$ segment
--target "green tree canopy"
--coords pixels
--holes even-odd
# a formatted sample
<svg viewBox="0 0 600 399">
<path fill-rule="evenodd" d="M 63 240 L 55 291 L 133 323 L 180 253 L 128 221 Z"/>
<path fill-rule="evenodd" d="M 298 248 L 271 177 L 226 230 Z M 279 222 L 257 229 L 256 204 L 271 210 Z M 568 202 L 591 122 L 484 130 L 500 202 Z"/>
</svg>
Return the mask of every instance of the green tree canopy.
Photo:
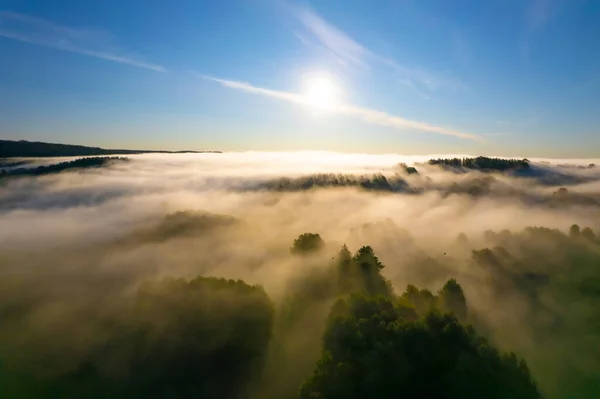
<svg viewBox="0 0 600 399">
<path fill-rule="evenodd" d="M 270 337 L 274 311 L 273 304 L 261 287 L 248 285 L 241 281 L 199 277 L 191 280 L 170 278 L 146 283 L 120 313 L 104 316 L 89 328 L 99 328 L 105 339 L 83 348 L 75 346 L 80 353 L 65 353 L 50 359 L 40 358 L 43 369 L 34 364 L 28 365 L 7 359 L 6 368 L 0 379 L 0 397 L 29 398 L 120 398 L 236 398 L 241 397 L 260 371 Z"/>
<path fill-rule="evenodd" d="M 299 395 L 300 399 L 395 399 L 403 397 L 438 398 L 482 398 L 503 399 L 507 398 L 532 399 L 540 397 L 526 364 L 513 353 L 501 354 L 484 339 L 476 334 L 473 327 L 463 327 L 453 315 L 431 312 L 413 321 L 405 320 L 403 306 L 394 305 L 390 299 L 354 294 L 347 299 L 339 300 L 332 310 L 325 335 L 322 355 L 311 377 L 302 385 Z"/>
<path fill-rule="evenodd" d="M 291 250 L 292 254 L 308 254 L 316 252 L 320 250 L 324 247 L 324 242 L 319 234 L 313 233 L 304 233 L 294 240 Z"/>
<path fill-rule="evenodd" d="M 574 224 L 570 227 L 569 234 L 572 237 L 579 237 L 581 233 L 581 231 L 579 225 L 575 224 Z"/>
<path fill-rule="evenodd" d="M 471 169 L 491 170 L 504 171 L 519 169 L 530 169 L 530 162 L 526 159 L 512 159 L 492 158 L 480 156 L 473 158 L 467 158 L 433 159 L 428 162 L 431 165 L 439 165 L 449 167 Z"/>
<path fill-rule="evenodd" d="M 586 227 L 582 230 L 581 235 L 581 236 L 591 242 L 595 242 L 596 240 L 596 235 L 593 230 L 589 227 Z"/>
<path fill-rule="evenodd" d="M 439 302 L 439 306 L 442 311 L 449 313 L 454 313 L 459 320 L 465 321 L 467 317 L 467 309 L 465 297 L 461 286 L 457 283 L 455 279 L 450 279 L 438 293 Z"/>
</svg>

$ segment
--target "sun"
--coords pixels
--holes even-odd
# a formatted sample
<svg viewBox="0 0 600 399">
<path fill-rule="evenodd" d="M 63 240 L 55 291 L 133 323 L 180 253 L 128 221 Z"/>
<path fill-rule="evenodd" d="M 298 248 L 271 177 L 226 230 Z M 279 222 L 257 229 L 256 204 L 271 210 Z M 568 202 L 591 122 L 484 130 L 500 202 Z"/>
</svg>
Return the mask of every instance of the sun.
<svg viewBox="0 0 600 399">
<path fill-rule="evenodd" d="M 307 104 L 316 108 L 325 109 L 334 107 L 339 101 L 339 89 L 328 75 L 322 74 L 318 75 L 312 75 L 305 78 L 304 98 Z"/>
</svg>

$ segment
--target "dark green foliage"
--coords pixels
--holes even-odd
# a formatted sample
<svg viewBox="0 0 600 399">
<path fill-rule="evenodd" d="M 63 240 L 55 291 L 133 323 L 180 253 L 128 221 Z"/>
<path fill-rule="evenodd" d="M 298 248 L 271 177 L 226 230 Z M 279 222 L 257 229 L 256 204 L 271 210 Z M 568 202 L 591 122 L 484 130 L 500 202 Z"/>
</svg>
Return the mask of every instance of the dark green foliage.
<svg viewBox="0 0 600 399">
<path fill-rule="evenodd" d="M 503 305 L 506 300 L 526 305 L 519 309 L 522 319 L 518 328 L 526 328 L 528 340 L 532 345 L 519 340 L 520 346 L 516 347 L 527 359 L 537 380 L 552 398 L 572 397 L 577 398 L 593 397 L 600 389 L 600 332 L 600 311 L 597 304 L 600 299 L 600 246 L 591 228 L 572 225 L 568 233 L 541 227 L 531 227 L 510 235 L 495 234 L 489 241 L 490 248 L 473 251 L 473 265 L 486 273 L 486 292 L 491 296 L 487 300 L 496 302 L 499 312 L 514 312 L 512 305 Z M 500 339 L 511 333 L 501 329 L 489 333 Z"/>
<path fill-rule="evenodd" d="M 147 282 L 119 313 L 107 315 L 91 315 L 81 322 L 88 323 L 96 317 L 94 331 L 105 338 L 77 353 L 61 353 L 52 358 L 38 358 L 45 366 L 42 370 L 35 364 L 23 364 L 18 361 L 19 353 L 14 360 L 9 356 L 6 362 L 7 373 L 0 375 L 0 397 L 37 398 L 201 398 L 237 398 L 243 395 L 260 372 L 270 337 L 274 306 L 262 288 L 248 285 L 241 281 L 199 277 L 193 280 L 169 279 Z M 79 360 L 67 368 L 61 365 L 73 354 L 79 355 Z M 74 335 L 73 340 L 82 338 Z"/>
<path fill-rule="evenodd" d="M 374 174 L 370 176 L 359 176 L 343 174 L 332 174 L 322 173 L 320 174 L 314 174 L 297 178 L 282 178 L 262 183 L 258 188 L 276 191 L 301 191 L 316 188 L 351 187 L 361 188 L 367 190 L 393 192 L 412 192 L 407 183 L 398 175 L 387 177 L 380 173 Z"/>
<path fill-rule="evenodd" d="M 433 159 L 427 162 L 431 165 L 439 165 L 448 167 L 469 169 L 486 170 L 505 171 L 521 169 L 529 169 L 530 165 L 529 161 L 525 159 L 519 160 L 512 159 L 492 158 L 479 156 L 475 158 L 463 158 L 441 159 Z"/>
<path fill-rule="evenodd" d="M 345 244 L 333 261 L 331 267 L 323 269 L 315 269 L 293 281 L 288 289 L 289 293 L 284 301 L 283 310 L 283 316 L 289 323 L 301 317 L 306 309 L 314 303 L 321 303 L 334 300 L 340 296 L 355 292 L 364 292 L 368 294 L 390 296 L 393 292 L 390 282 L 381 275 L 381 270 L 385 267 L 379 260 L 370 246 L 362 246 L 353 256 Z M 292 252 L 296 254 L 309 254 L 321 250 L 325 244 L 318 234 L 305 233 L 299 236 L 294 242 Z"/>
<path fill-rule="evenodd" d="M 370 294 L 377 295 L 377 294 L 386 295 L 391 294 L 391 290 L 386 281 L 381 274 L 381 270 L 385 267 L 379 260 L 370 246 L 362 246 L 353 257 L 353 262 L 354 266 L 357 270 L 357 276 L 356 280 L 359 285 L 357 288 L 361 289 Z"/>
<path fill-rule="evenodd" d="M 274 331 L 269 357 L 259 392 L 254 399 L 267 399 L 290 398 L 295 395 L 301 383 L 311 371 L 319 356 L 320 343 L 325 326 L 326 316 L 337 291 L 336 286 L 335 270 L 315 268 L 289 282 L 286 287 L 286 294 L 277 308 Z"/>
<path fill-rule="evenodd" d="M 344 244 L 337 256 L 336 260 L 338 269 L 337 271 L 338 281 L 338 285 L 340 292 L 351 292 L 353 288 L 352 273 L 353 275 L 353 258 L 351 253 L 348 249 L 346 245 Z"/>
<path fill-rule="evenodd" d="M 303 255 L 317 252 L 324 247 L 324 242 L 319 234 L 311 233 L 304 233 L 294 240 L 293 246 L 290 251 L 294 254 L 301 254 Z"/>
<path fill-rule="evenodd" d="M 119 157 L 90 157 L 88 158 L 82 158 L 71 161 L 67 161 L 46 166 L 39 166 L 35 168 L 20 168 L 7 171 L 3 170 L 0 176 L 1 177 L 32 176 L 39 176 L 48 174 L 59 173 L 65 170 L 75 169 L 96 168 L 102 167 L 112 162 L 120 162 L 127 161 L 127 158 Z"/>
<path fill-rule="evenodd" d="M 167 215 L 157 224 L 148 228 L 136 230 L 130 239 L 131 242 L 158 241 L 166 241 L 175 237 L 196 236 L 200 236 L 206 233 L 214 233 L 219 229 L 224 229 L 240 225 L 241 221 L 231 216 L 191 211 L 180 211 Z"/>
<path fill-rule="evenodd" d="M 598 199 L 583 193 L 570 192 L 567 188 L 562 187 L 553 193 L 552 197 L 547 200 L 547 203 L 552 206 L 567 206 L 571 205 L 590 206 L 598 206 L 600 203 Z"/>
<path fill-rule="evenodd" d="M 292 257 L 295 275 L 285 287 L 276 311 L 263 289 L 236 281 L 210 278 L 150 280 L 131 296 L 128 290 L 139 275 L 114 274 L 120 288 L 104 291 L 100 273 L 87 275 L 80 266 L 58 275 L 68 288 L 80 284 L 85 297 L 103 298 L 81 307 L 61 290 L 44 290 L 60 283 L 48 277 L 43 258 L 33 284 L 22 284 L 16 272 L 3 273 L 0 282 L 0 398 L 175 398 L 276 399 L 293 397 L 304 380 L 301 398 L 397 398 L 407 396 L 442 398 L 539 398 L 529 373 L 529 366 L 543 393 L 553 399 L 594 397 L 600 385 L 598 346 L 600 339 L 600 243 L 591 227 L 573 227 L 577 234 L 536 226 L 519 231 L 486 231 L 486 248 L 472 249 L 482 241 L 478 237 L 456 239 L 464 248 L 458 251 L 464 258 L 451 260 L 455 245 L 449 239 L 448 257 L 414 248 L 418 245 L 409 235 L 386 222 L 368 224 L 355 231 L 351 243 L 377 241 L 377 255 L 371 246 L 362 246 L 353 254 L 345 244 L 338 252 L 328 247 L 317 233 L 302 234 L 295 242 L 296 254 L 312 254 Z M 196 212 L 178 212 L 134 234 L 136 242 L 161 242 L 180 237 L 200 238 L 188 243 L 199 244 L 206 234 L 238 226 L 238 219 Z M 382 272 L 402 269 L 400 281 L 414 284 L 397 297 Z M 502 355 L 494 346 L 515 351 L 528 360 L 527 364 L 511 353 Z M 490 342 L 480 337 L 466 323 L 472 323 Z M 102 297 L 88 292 L 99 285 Z M 210 261 L 220 264 L 217 255 L 210 253 Z M 4 251 L 0 266 L 7 264 Z M 395 257 L 407 255 L 399 263 Z M 127 290 L 127 295 L 112 295 Z M 75 314 L 63 317 L 74 308 Z"/>
<path fill-rule="evenodd" d="M 326 399 L 394 399 L 404 397 L 443 398 L 540 398 L 539 394 L 525 363 L 513 354 L 501 354 L 475 333 L 474 328 L 461 326 L 455 317 L 432 312 L 416 319 L 406 318 L 406 307 L 396 306 L 388 299 L 354 294 L 350 298 L 338 301 L 332 310 L 324 338 L 323 353 L 312 376 L 301 387 L 299 396 L 303 399 L 315 398 Z"/>
<path fill-rule="evenodd" d="M 85 156 L 115 154 L 131 154 L 135 151 L 119 150 L 113 150 L 112 152 L 96 147 L 91 147 L 75 145 L 59 144 L 39 142 L 34 142 L 22 140 L 18 141 L 0 140 L 0 158 L 7 157 L 48 157 L 71 156 Z"/>
<path fill-rule="evenodd" d="M 255 183 L 239 184 L 236 190 L 251 191 L 296 192 L 333 188 L 354 188 L 366 191 L 413 195 L 429 191 L 440 192 L 443 197 L 456 194 L 477 197 L 509 198 L 540 206 L 555 207 L 567 207 L 575 205 L 600 207 L 600 199 L 596 193 L 580 193 L 573 191 L 559 190 L 553 194 L 545 194 L 524 188 L 514 182 L 494 177 L 493 171 L 504 172 L 523 179 L 531 179 L 531 184 L 553 186 L 572 184 L 576 181 L 594 181 L 596 178 L 585 178 L 577 175 L 561 174 L 552 169 L 547 171 L 531 167 L 527 160 L 511 160 L 484 158 L 491 161 L 468 163 L 461 167 L 463 159 L 437 160 L 430 161 L 455 173 L 464 173 L 466 177 L 448 185 L 432 179 L 428 176 L 408 178 L 407 174 L 415 174 L 412 167 L 407 167 L 398 173 L 392 174 L 377 173 L 370 175 L 358 175 L 327 173 L 312 174 L 300 177 L 283 177 Z M 486 174 L 467 174 L 472 168 Z"/>
<path fill-rule="evenodd" d="M 349 258 L 349 252 L 344 244 L 337 259 L 338 267 L 338 282 L 339 280 L 338 293 L 345 294 L 352 292 L 364 292 L 373 295 L 383 295 L 388 296 L 392 294 L 391 283 L 381 275 L 381 270 L 385 267 L 379 260 L 370 246 L 364 246 L 359 249 L 353 257 Z"/>
<path fill-rule="evenodd" d="M 575 225 L 572 225 L 569 231 L 570 236 L 573 238 L 579 237 L 581 233 L 580 228 L 577 224 L 573 224 Z"/>
<path fill-rule="evenodd" d="M 378 270 L 383 269 L 384 266 L 381 263 L 370 246 L 362 246 L 357 252 L 353 258 L 353 261 L 359 266 L 361 270 Z"/>
<path fill-rule="evenodd" d="M 404 292 L 400 298 L 402 303 L 409 306 L 412 306 L 418 314 L 425 314 L 431 311 L 436 308 L 437 301 L 436 297 L 432 293 L 432 292 L 426 289 L 419 289 L 413 285 L 409 284 Z"/>
<path fill-rule="evenodd" d="M 581 233 L 581 236 L 590 242 L 594 243 L 596 240 L 596 235 L 592 229 L 588 227 L 587 227 L 583 229 Z"/>
<path fill-rule="evenodd" d="M 319 348 L 325 326 L 326 316 L 332 303 L 338 298 L 354 292 L 390 297 L 393 293 L 390 283 L 380 273 L 383 266 L 371 248 L 366 246 L 358 250 L 353 256 L 345 244 L 336 256 L 322 267 L 307 268 L 306 272 L 291 281 L 286 288 L 286 294 L 279 308 L 270 363 L 267 369 L 268 382 L 264 384 L 269 398 L 278 399 L 284 397 L 290 397 L 297 392 L 298 386 L 310 373 L 319 356 Z M 316 261 L 316 258 L 305 258 L 307 264 Z"/>
<path fill-rule="evenodd" d="M 406 306 L 413 307 L 417 314 L 422 315 L 426 314 L 431 311 L 436 310 L 446 313 L 453 314 L 457 317 L 459 321 L 463 322 L 467 320 L 467 309 L 466 300 L 462 288 L 455 279 L 450 279 L 445 284 L 441 290 L 439 290 L 437 296 L 427 289 L 419 289 L 410 283 L 404 292 L 400 297 L 400 303 Z"/>
<path fill-rule="evenodd" d="M 386 250 L 396 258 L 412 252 L 405 259 L 389 265 L 386 257 L 385 264 L 399 271 L 393 282 L 409 282 L 426 287 L 436 287 L 442 279 L 446 280 L 455 277 L 472 291 L 478 291 L 476 306 L 469 306 L 469 312 L 461 304 L 464 300 L 452 301 L 439 291 L 434 295 L 428 290 L 409 286 L 400 299 L 401 305 L 411 304 L 419 315 L 433 308 L 454 313 L 461 322 L 465 320 L 476 325 L 478 330 L 500 347 L 513 349 L 526 359 L 541 389 L 548 398 L 588 398 L 600 390 L 600 328 L 600 311 L 597 304 L 600 299 L 600 241 L 590 227 L 573 228 L 574 233 L 541 227 L 530 227 L 520 231 L 485 231 L 485 246 L 470 252 L 483 241 L 474 235 L 462 240 L 463 249 L 450 248 L 448 255 L 435 257 L 435 253 L 423 252 L 424 256 L 410 243 L 399 244 L 401 238 L 392 231 L 386 231 L 401 249 L 394 253 L 390 247 Z M 452 259 L 450 250 L 459 256 L 471 256 L 471 266 L 467 260 Z M 375 229 L 360 237 L 378 236 Z M 383 247 L 379 238 L 378 248 Z"/>
<path fill-rule="evenodd" d="M 178 393 L 203 397 L 235 397 L 243 391 L 246 384 L 257 377 L 270 337 L 274 308 L 262 288 L 249 286 L 241 281 L 207 278 L 197 278 L 190 281 L 180 280 L 166 280 L 141 287 L 135 312 L 139 325 L 136 332 L 138 349 L 138 355 L 133 362 L 138 365 L 136 380 L 147 381 L 146 394 L 164 396 L 174 389 Z"/>
<path fill-rule="evenodd" d="M 416 168 L 408 165 L 404 163 L 400 163 L 399 165 L 402 170 L 407 174 L 418 174 L 418 172 Z"/>
<path fill-rule="evenodd" d="M 443 195 L 458 194 L 466 194 L 475 197 L 495 195 L 502 195 L 502 192 L 498 192 L 493 188 L 500 184 L 500 182 L 492 176 L 485 176 L 481 178 L 471 179 L 465 182 L 460 183 L 454 182 Z"/>
<path fill-rule="evenodd" d="M 439 306 L 442 311 L 455 314 L 459 321 L 466 321 L 467 317 L 467 310 L 465 297 L 461 286 L 457 283 L 455 279 L 450 279 L 443 287 L 438 294 L 439 302 Z"/>
</svg>

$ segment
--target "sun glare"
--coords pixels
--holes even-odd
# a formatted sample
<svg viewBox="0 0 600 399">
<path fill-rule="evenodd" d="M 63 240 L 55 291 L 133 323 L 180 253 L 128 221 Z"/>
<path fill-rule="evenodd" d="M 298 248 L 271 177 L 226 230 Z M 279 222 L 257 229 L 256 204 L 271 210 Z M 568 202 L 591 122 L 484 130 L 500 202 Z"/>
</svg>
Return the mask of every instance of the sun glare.
<svg viewBox="0 0 600 399">
<path fill-rule="evenodd" d="M 314 107 L 324 109 L 334 107 L 339 101 L 339 88 L 335 85 L 330 77 L 326 75 L 314 75 L 306 78 L 305 85 L 304 94 L 307 104 Z"/>
</svg>

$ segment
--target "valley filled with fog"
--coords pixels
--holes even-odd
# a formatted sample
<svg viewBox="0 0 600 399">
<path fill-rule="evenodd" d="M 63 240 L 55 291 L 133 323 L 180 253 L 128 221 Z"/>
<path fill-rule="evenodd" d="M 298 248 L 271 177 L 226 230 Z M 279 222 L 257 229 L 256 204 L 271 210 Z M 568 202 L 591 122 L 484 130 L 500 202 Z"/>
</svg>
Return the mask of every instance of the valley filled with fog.
<svg viewBox="0 0 600 399">
<path fill-rule="evenodd" d="M 347 354 L 379 352 L 349 344 L 352 333 L 343 333 L 335 312 L 360 320 L 361 307 L 379 306 L 396 315 L 375 339 L 388 344 L 386 334 L 400 334 L 410 321 L 415 332 L 425 324 L 432 332 L 439 323 L 456 329 L 455 340 L 468 348 L 482 336 L 489 351 L 474 350 L 463 374 L 453 365 L 451 377 L 437 381 L 448 397 L 460 391 L 460 377 L 466 380 L 490 363 L 490 377 L 473 398 L 500 380 L 510 397 L 589 398 L 600 389 L 600 236 L 600 159 L 571 160 L 529 159 L 526 168 L 498 170 L 429 163 L 435 158 L 468 158 L 464 155 L 437 155 L 422 157 L 314 152 L 278 153 L 249 152 L 214 154 L 146 154 L 108 160 L 100 165 L 27 175 L 27 170 L 73 160 L 69 158 L 25 159 L 23 164 L 5 165 L 0 180 L 0 397 L 150 397 L 293 398 L 390 397 L 402 392 L 417 394 L 439 376 L 434 370 L 408 362 L 405 386 L 367 395 L 369 381 L 391 376 L 390 369 L 405 367 L 383 361 L 385 356 Z M 429 344 L 406 333 L 407 347 Z M 413 356 L 407 348 L 406 359 L 438 356 L 425 350 Z M 349 264 L 362 266 L 360 273 L 342 271 Z M 339 391 L 336 377 L 348 384 L 347 393 Z"/>
</svg>

